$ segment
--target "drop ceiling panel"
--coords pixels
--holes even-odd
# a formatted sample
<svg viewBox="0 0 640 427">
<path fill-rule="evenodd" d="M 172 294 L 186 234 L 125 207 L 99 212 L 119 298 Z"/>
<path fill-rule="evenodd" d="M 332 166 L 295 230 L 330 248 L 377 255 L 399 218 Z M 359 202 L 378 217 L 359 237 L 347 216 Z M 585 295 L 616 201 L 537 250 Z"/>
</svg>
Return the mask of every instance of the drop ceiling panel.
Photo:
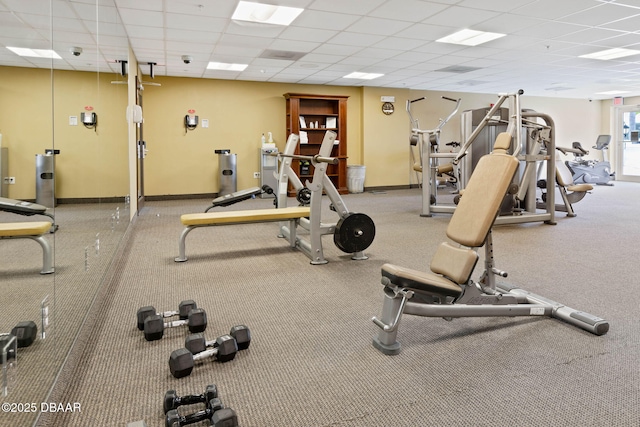
<svg viewBox="0 0 640 427">
<path fill-rule="evenodd" d="M 53 0 L 55 47 L 65 59 L 53 62 L 57 69 L 89 70 L 93 68 L 118 73 L 119 66 L 109 61 L 126 58 L 129 43 L 139 61 L 159 63 L 155 71 L 159 75 L 325 84 L 482 91 L 524 87 L 528 95 L 536 91 L 542 96 L 593 96 L 592 89 L 607 90 L 606 85 L 621 82 L 631 88 L 640 87 L 640 58 L 636 56 L 610 61 L 587 60 L 578 55 L 615 47 L 640 48 L 640 0 L 378 0 L 278 0 L 278 4 L 305 8 L 290 27 L 236 22 L 230 19 L 238 0 L 162 0 L 100 0 L 98 8 L 99 23 L 95 22 L 96 0 Z M 48 0 L 0 0 L 0 65 L 50 68 L 52 61 L 22 58 L 3 48 L 9 45 L 37 48 L 52 47 Z M 452 33 L 464 26 L 508 35 L 476 48 L 434 42 L 439 38 Z M 205 69 L 209 59 L 251 64 L 244 72 L 218 72 Z M 307 53 L 298 60 L 269 59 L 261 57 L 266 50 Z M 383 77 L 371 81 L 342 79 L 352 71 L 371 71 L 383 73 Z M 467 73 L 442 73 L 439 69 L 458 65 L 481 68 Z M 78 58 L 69 56 L 69 47 L 81 44 L 85 52 Z M 180 58 L 186 53 L 194 58 L 191 64 L 184 64 Z M 100 52 L 94 50 L 98 39 Z M 570 84 L 580 87 L 568 90 Z"/>
</svg>

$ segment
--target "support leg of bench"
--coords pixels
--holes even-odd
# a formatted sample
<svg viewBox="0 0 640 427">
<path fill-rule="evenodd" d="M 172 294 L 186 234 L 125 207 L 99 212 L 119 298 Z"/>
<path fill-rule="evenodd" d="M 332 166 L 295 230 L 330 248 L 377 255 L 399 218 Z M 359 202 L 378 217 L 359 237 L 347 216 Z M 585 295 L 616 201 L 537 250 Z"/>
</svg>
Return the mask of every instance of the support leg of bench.
<svg viewBox="0 0 640 427">
<path fill-rule="evenodd" d="M 53 261 L 53 253 L 50 246 L 48 241 L 41 234 L 40 236 L 26 236 L 29 238 L 38 242 L 41 246 L 43 250 L 43 267 L 40 274 L 49 274 L 54 272 Z"/>
<path fill-rule="evenodd" d="M 175 258 L 175 262 L 183 262 L 187 261 L 186 252 L 186 238 L 187 234 L 195 227 L 189 226 L 187 226 L 182 232 L 179 239 L 179 256 Z"/>
<path fill-rule="evenodd" d="M 297 227 L 297 219 L 289 219 L 289 241 L 291 249 L 296 247 L 297 239 L 296 235 Z"/>
<path fill-rule="evenodd" d="M 373 338 L 373 346 L 384 354 L 389 355 L 399 354 L 401 346 L 397 339 L 398 327 L 404 306 L 403 301 L 403 296 L 395 293 L 390 287 L 384 287 L 384 299 L 380 323 L 386 325 L 393 325 L 386 330 L 379 325 L 381 328 L 376 337 Z"/>
</svg>

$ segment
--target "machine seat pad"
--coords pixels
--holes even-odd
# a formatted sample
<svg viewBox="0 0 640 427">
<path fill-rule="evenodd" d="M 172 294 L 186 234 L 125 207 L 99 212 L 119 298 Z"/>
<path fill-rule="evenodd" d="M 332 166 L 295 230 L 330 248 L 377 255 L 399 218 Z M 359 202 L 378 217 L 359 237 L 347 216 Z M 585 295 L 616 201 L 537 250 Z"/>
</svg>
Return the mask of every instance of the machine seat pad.
<svg viewBox="0 0 640 427">
<path fill-rule="evenodd" d="M 453 171 L 453 164 L 451 163 L 446 163 L 448 164 L 443 164 L 438 166 L 436 169 L 437 173 L 439 174 L 452 173 Z"/>
<path fill-rule="evenodd" d="M 447 236 L 458 244 L 472 248 L 482 246 L 494 222 L 512 179 L 518 167 L 519 163 L 516 158 L 507 154 L 495 153 L 481 157 L 472 174 L 447 228 Z"/>
<path fill-rule="evenodd" d="M 248 223 L 276 221 L 282 221 L 310 216 L 310 207 L 285 207 L 287 208 L 246 210 L 187 214 L 181 215 L 181 221 L 184 226 L 201 226 Z"/>
<path fill-rule="evenodd" d="M 262 190 L 258 187 L 254 187 L 242 190 L 214 198 L 212 204 L 220 206 L 224 206 L 232 204 L 236 202 L 245 200 L 254 196 L 261 194 Z"/>
<path fill-rule="evenodd" d="M 575 184 L 573 185 L 568 186 L 565 188 L 569 191 L 576 192 L 585 192 L 593 190 L 593 186 L 589 184 Z"/>
<path fill-rule="evenodd" d="M 402 267 L 387 263 L 383 265 L 381 269 L 382 275 L 390 280 L 392 284 L 405 288 L 413 289 L 436 295 L 457 297 L 462 294 L 462 289 L 458 284 L 443 277 L 429 272 L 425 272 Z"/>
<path fill-rule="evenodd" d="M 34 236 L 39 236 L 48 232 L 51 228 L 51 222 L 26 222 L 4 223 L 0 223 L 0 237 Z"/>
</svg>

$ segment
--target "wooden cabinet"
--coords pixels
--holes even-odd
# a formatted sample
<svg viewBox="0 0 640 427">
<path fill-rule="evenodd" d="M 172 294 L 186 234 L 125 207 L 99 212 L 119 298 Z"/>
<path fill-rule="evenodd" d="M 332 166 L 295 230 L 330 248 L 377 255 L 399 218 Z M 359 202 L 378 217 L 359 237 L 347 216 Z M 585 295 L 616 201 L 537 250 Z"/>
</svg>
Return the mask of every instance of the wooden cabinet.
<svg viewBox="0 0 640 427">
<path fill-rule="evenodd" d="M 340 162 L 336 165 L 328 165 L 327 174 L 340 194 L 348 193 L 347 182 L 347 134 L 346 130 L 347 96 L 333 95 L 322 95 L 291 93 L 283 94 L 286 100 L 286 127 L 287 139 L 292 132 L 300 136 L 300 141 L 295 154 L 312 156 L 317 154 L 327 129 L 337 133 L 336 141 L 330 157 L 337 157 Z M 312 179 L 313 171 L 313 166 L 304 161 L 294 160 L 292 166 L 303 182 Z"/>
</svg>

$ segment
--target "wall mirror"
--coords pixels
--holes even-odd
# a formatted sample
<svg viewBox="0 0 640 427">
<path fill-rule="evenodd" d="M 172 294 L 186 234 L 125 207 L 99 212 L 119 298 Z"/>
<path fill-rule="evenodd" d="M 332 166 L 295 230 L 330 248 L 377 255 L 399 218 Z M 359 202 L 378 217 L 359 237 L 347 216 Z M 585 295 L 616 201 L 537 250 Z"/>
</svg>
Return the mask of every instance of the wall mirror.
<svg viewBox="0 0 640 427">
<path fill-rule="evenodd" d="M 18 322 L 31 321 L 37 325 L 37 335 L 30 346 L 18 349 L 17 362 L 7 373 L 6 397 L 0 393 L 2 403 L 45 402 L 83 323 L 91 314 L 92 304 L 105 280 L 105 275 L 129 223 L 128 198 L 128 131 L 125 116 L 127 101 L 127 77 L 122 75 L 121 61 L 126 60 L 129 52 L 128 41 L 113 0 L 37 0 L 31 1 L 7 0 L 0 3 L 0 128 L 2 152 L 7 161 L 2 170 L 3 177 L 12 177 L 14 183 L 4 186 L 3 197 L 14 200 L 50 201 L 44 196 L 36 200 L 37 192 L 47 185 L 42 181 L 50 178 L 38 164 L 38 156 L 52 156 L 54 195 L 47 210 L 55 219 L 57 230 L 43 236 L 52 248 L 54 273 L 40 275 L 43 265 L 43 250 L 37 242 L 27 238 L 0 239 L 0 333 L 9 332 Z M 0 209 L 0 223 L 50 221 L 49 217 L 38 215 L 25 216 Z M 60 58 L 19 56 L 7 47 L 15 47 L 55 51 Z M 38 411 L 23 411 L 10 418 L 15 425 L 31 425 L 37 421 Z M 49 316 L 48 321 L 43 330 L 43 312 Z"/>
</svg>

